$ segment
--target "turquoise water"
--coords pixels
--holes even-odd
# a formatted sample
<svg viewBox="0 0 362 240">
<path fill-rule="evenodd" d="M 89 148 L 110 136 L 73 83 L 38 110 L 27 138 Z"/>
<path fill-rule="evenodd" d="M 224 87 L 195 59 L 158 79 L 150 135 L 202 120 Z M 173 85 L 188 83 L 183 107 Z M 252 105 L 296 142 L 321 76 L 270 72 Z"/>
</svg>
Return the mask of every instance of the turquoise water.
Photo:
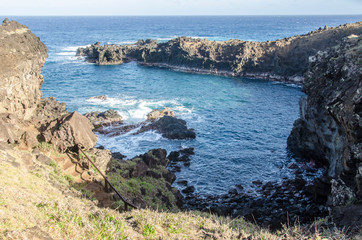
<svg viewBox="0 0 362 240">
<path fill-rule="evenodd" d="M 195 147 L 195 154 L 191 160 L 191 166 L 182 168 L 181 172 L 177 174 L 178 179 L 185 179 L 195 186 L 197 193 L 224 193 L 236 183 L 248 188 L 253 180 L 272 181 L 291 175 L 285 165 L 295 160 L 288 157 L 286 142 L 294 121 L 298 116 L 298 100 L 303 94 L 299 87 L 280 84 L 261 80 L 190 74 L 155 68 L 139 66 L 134 62 L 117 66 L 97 66 L 85 63 L 74 56 L 77 47 L 100 41 L 104 43 L 130 43 L 142 38 L 152 38 L 164 41 L 177 36 L 206 37 L 212 40 L 224 40 L 232 38 L 260 41 L 271 40 L 308 32 L 325 25 L 332 26 L 361 20 L 361 16 L 303 16 L 295 17 L 262 16 L 258 17 L 10 17 L 28 26 L 49 47 L 49 57 L 43 69 L 45 82 L 42 88 L 44 96 L 55 96 L 59 101 L 66 102 L 69 111 L 77 110 L 82 113 L 113 108 L 121 114 L 127 123 L 136 123 L 144 120 L 148 112 L 155 108 L 171 107 L 179 118 L 186 119 L 188 126 L 195 129 L 197 136 L 196 140 L 166 140 L 154 131 L 135 136 L 130 134 L 115 137 L 99 136 L 98 144 L 115 151 L 119 151 L 130 158 L 154 148 L 164 148 L 170 151 L 185 147 Z M 107 95 L 108 99 L 104 102 L 87 100 L 90 96 Z"/>
</svg>

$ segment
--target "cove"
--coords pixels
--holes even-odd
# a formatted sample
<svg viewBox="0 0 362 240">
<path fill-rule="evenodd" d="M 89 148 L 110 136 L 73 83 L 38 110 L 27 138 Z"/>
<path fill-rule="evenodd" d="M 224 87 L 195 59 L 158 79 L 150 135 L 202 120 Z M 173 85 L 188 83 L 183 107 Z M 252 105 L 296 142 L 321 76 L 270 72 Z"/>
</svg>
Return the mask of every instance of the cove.
<svg viewBox="0 0 362 240">
<path fill-rule="evenodd" d="M 122 116 L 126 123 L 136 123 L 144 120 L 147 114 L 153 109 L 171 108 L 179 118 L 186 120 L 189 127 L 194 128 L 197 135 L 196 140 L 169 140 L 154 132 L 147 132 L 140 135 L 127 134 L 114 137 L 99 135 L 98 144 L 115 152 L 120 152 L 130 158 L 154 148 L 164 148 L 169 152 L 192 146 L 195 150 L 195 155 L 191 157 L 191 165 L 182 169 L 177 175 L 177 180 L 186 180 L 195 187 L 197 194 L 223 194 L 236 184 L 240 184 L 247 189 L 253 186 L 252 181 L 256 180 L 267 181 L 278 181 L 291 174 L 286 166 L 293 160 L 288 157 L 286 146 L 286 140 L 291 130 L 294 121 L 298 116 L 298 100 L 303 94 L 298 87 L 258 79 L 234 78 L 184 73 L 158 68 L 140 66 L 133 62 L 117 66 L 98 66 L 80 63 L 73 66 L 76 73 L 71 76 L 71 81 L 65 81 L 59 80 L 56 84 L 58 88 L 67 89 L 58 94 L 57 98 L 68 103 L 69 110 L 75 110 L 81 113 L 98 110 L 102 111 L 111 108 L 119 112 Z M 88 97 L 105 95 L 109 98 L 105 101 L 88 101 Z"/>
</svg>

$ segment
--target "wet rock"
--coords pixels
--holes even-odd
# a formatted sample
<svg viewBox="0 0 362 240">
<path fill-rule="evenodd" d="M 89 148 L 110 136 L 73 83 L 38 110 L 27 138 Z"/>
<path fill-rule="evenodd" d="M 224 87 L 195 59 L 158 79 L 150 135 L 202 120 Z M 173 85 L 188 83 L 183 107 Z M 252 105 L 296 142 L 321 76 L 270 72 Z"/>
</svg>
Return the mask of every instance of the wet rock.
<svg viewBox="0 0 362 240">
<path fill-rule="evenodd" d="M 84 116 L 87 117 L 94 126 L 96 131 L 102 131 L 101 127 L 106 126 L 108 126 L 112 124 L 121 124 L 122 122 L 122 118 L 117 112 L 112 109 L 109 109 L 109 110 L 102 112 L 99 111 L 86 113 Z"/>
<path fill-rule="evenodd" d="M 288 167 L 290 169 L 298 169 L 299 168 L 297 164 L 293 163 L 291 164 L 289 164 Z"/>
<path fill-rule="evenodd" d="M 117 159 L 121 159 L 121 160 L 127 157 L 119 152 L 112 152 L 112 157 Z"/>
<path fill-rule="evenodd" d="M 135 134 L 137 134 L 151 130 L 155 130 L 161 133 L 163 137 L 171 139 L 182 139 L 193 138 L 197 137 L 193 129 L 188 129 L 186 125 L 186 121 L 172 117 L 168 116 L 164 116 L 158 120 L 147 125 L 141 127 L 141 129 Z"/>
<path fill-rule="evenodd" d="M 230 189 L 228 192 L 229 195 L 237 195 L 238 193 L 237 189 L 233 188 L 234 189 Z"/>
<path fill-rule="evenodd" d="M 104 101 L 108 99 L 105 95 L 100 95 L 98 96 L 91 97 L 87 100 L 99 100 Z"/>
<path fill-rule="evenodd" d="M 252 183 L 258 186 L 262 185 L 262 181 L 258 180 L 254 180 L 256 181 L 252 181 Z"/>
<path fill-rule="evenodd" d="M 186 180 L 179 180 L 181 181 L 177 181 L 177 184 L 184 185 L 182 186 L 187 186 L 188 185 L 188 181 Z"/>
<path fill-rule="evenodd" d="M 195 187 L 193 186 L 190 186 L 186 187 L 186 188 L 182 190 L 182 193 L 186 194 L 190 194 L 194 192 L 195 191 Z"/>
</svg>

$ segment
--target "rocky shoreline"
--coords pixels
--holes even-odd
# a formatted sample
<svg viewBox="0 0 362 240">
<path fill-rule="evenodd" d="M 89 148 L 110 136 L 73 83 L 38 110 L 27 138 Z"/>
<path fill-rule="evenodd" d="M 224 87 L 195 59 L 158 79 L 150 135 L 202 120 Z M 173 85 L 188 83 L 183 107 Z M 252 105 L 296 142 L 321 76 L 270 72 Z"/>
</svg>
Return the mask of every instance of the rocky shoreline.
<svg viewBox="0 0 362 240">
<path fill-rule="evenodd" d="M 98 42 L 86 48 L 78 48 L 76 56 L 84 56 L 86 61 L 102 65 L 110 65 L 126 63 L 132 61 L 136 61 L 140 64 L 150 66 L 165 67 L 173 70 L 205 74 L 212 74 L 230 76 L 240 76 L 258 78 L 263 78 L 271 80 L 303 84 L 304 74 L 307 70 L 310 57 L 315 55 L 319 51 L 323 51 L 338 44 L 343 38 L 353 34 L 362 34 L 362 22 L 357 23 L 342 25 L 338 27 L 319 29 L 304 35 L 296 36 L 274 41 L 260 42 L 249 42 L 240 40 L 216 41 L 210 41 L 206 39 L 196 39 L 185 37 L 176 38 L 164 43 L 152 40 L 140 40 L 134 44 L 124 45 L 102 45 Z"/>
<path fill-rule="evenodd" d="M 118 135 L 141 126 L 142 131 L 157 130 L 170 139 L 196 138 L 194 129 L 188 129 L 185 121 L 178 119 L 168 110 L 150 113 L 148 122 L 135 126 L 123 126 L 121 117 L 112 110 L 90 113 L 84 116 L 76 112 L 68 113 L 65 106 L 52 98 L 42 99 L 40 87 L 44 80 L 40 72 L 47 56 L 47 49 L 30 30 L 14 21 L 5 20 L 0 27 L 0 42 L 3 47 L 0 60 L 4 67 L 0 73 L 1 82 L 0 89 L 0 143 L 5 146 L 2 151 L 15 151 L 13 146 L 17 146 L 25 161 L 31 165 L 32 155 L 21 152 L 25 150 L 39 155 L 39 145 L 46 147 L 50 145 L 60 154 L 67 153 L 81 155 L 77 146 L 81 145 L 95 159 L 101 170 L 111 175 L 112 181 L 124 190 L 132 203 L 143 207 L 150 206 L 156 208 L 161 204 L 167 209 L 185 208 L 212 212 L 236 218 L 241 217 L 276 230 L 281 224 L 297 221 L 303 224 L 312 222 L 318 218 L 329 216 L 331 223 L 349 227 L 353 232 L 362 225 L 361 191 L 362 187 L 361 98 L 362 87 L 361 74 L 362 54 L 361 23 L 317 30 L 309 34 L 266 43 L 255 43 L 233 40 L 220 43 L 186 38 L 178 38 L 166 43 L 159 43 L 152 41 L 139 41 L 136 45 L 114 46 L 102 46 L 96 44 L 87 49 L 80 49 L 78 53 L 99 64 L 118 64 L 134 59 L 143 64 L 156 64 L 163 61 L 164 66 L 186 66 L 215 74 L 231 71 L 236 74 L 263 74 L 267 77 L 280 75 L 285 80 L 299 83 L 305 72 L 304 90 L 308 97 L 301 100 L 301 118 L 297 120 L 288 141 L 289 148 L 296 156 L 314 163 L 318 166 L 326 166 L 328 173 L 308 184 L 302 177 L 304 171 L 316 171 L 313 167 L 305 169 L 295 166 L 290 166 L 295 172 L 295 179 L 285 179 L 280 183 L 254 181 L 256 194 L 243 191 L 243 186 L 237 185 L 224 195 L 200 196 L 194 193 L 194 188 L 185 181 L 177 180 L 186 187 L 182 191 L 184 197 L 171 184 L 176 181 L 174 172 L 190 165 L 194 149 L 190 148 L 168 153 L 162 149 L 154 149 L 125 162 L 121 153 L 114 153 L 102 148 L 94 148 L 97 141 L 94 129 L 104 134 L 111 134 L 103 126 L 115 126 Z M 97 190 L 103 198 L 99 201 L 103 207 L 112 205 L 116 197 Z M 235 56 L 238 51 L 244 52 L 244 56 Z M 49 164 L 50 160 L 44 157 L 43 161 Z M 309 59 L 309 54 L 317 55 Z M 100 182 L 94 181 L 98 188 Z M 20 88 L 13 87 L 20 84 Z"/>
</svg>

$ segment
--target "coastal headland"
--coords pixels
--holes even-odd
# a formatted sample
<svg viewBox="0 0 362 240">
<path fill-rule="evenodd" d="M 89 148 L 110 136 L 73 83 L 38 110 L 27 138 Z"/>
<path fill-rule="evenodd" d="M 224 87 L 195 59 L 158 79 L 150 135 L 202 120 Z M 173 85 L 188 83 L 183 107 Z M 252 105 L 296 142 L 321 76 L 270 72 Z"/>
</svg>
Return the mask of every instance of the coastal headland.
<svg viewBox="0 0 362 240">
<path fill-rule="evenodd" d="M 315 55 L 318 51 L 324 51 L 338 44 L 343 38 L 353 34 L 360 35 L 362 32 L 362 22 L 351 24 L 347 24 L 336 27 L 325 27 L 306 34 L 272 41 L 262 42 L 254 42 L 238 40 L 234 39 L 226 41 L 210 41 L 206 39 L 198 39 L 186 37 L 179 37 L 166 42 L 160 42 L 150 39 L 144 40 L 140 40 L 134 44 L 122 45 L 102 45 L 98 42 L 88 47 L 82 48 L 78 48 L 77 55 L 85 57 L 86 61 L 102 65 L 122 64 L 131 61 L 136 61 L 142 65 L 163 67 L 175 70 L 203 74 L 213 74 L 229 76 L 242 76 L 302 84 L 304 79 L 304 75 L 307 71 L 310 58 Z"/>
</svg>

